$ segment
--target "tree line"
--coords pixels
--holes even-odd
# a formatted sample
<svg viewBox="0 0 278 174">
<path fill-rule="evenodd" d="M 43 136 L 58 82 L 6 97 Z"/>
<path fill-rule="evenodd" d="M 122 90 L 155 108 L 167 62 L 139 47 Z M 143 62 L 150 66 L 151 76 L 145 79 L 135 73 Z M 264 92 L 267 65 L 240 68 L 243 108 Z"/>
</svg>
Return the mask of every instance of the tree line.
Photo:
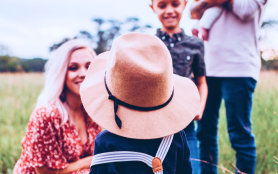
<svg viewBox="0 0 278 174">
<path fill-rule="evenodd" d="M 8 55 L 3 55 L 1 56 L 0 57 L 0 72 L 43 72 L 44 70 L 44 66 L 47 60 L 40 58 L 27 59 L 23 59 L 15 57 L 12 57 Z"/>
<path fill-rule="evenodd" d="M 95 47 L 94 51 L 98 54 L 109 50 L 115 37 L 116 37 L 127 32 L 135 32 L 133 31 L 142 32 L 149 32 L 147 31 L 153 27 L 150 25 L 142 25 L 137 17 L 130 17 L 123 21 L 115 20 L 105 20 L 101 18 L 95 18 L 91 21 L 96 24 L 96 27 L 91 30 L 93 31 L 80 31 L 75 37 L 71 38 L 65 38 L 60 42 L 52 45 L 48 48 L 50 52 L 54 51 L 60 47 L 64 43 L 70 40 L 80 38 L 87 39 Z M 44 66 L 47 60 L 41 58 L 25 59 L 10 56 L 10 52 L 8 48 L 4 45 L 0 45 L 0 72 L 44 72 Z M 278 70 L 278 57 L 277 59 L 266 61 L 262 59 L 262 70 L 268 70 L 273 69 Z M 263 22 L 261 28 L 267 28 L 272 26 L 278 24 L 278 21 L 271 20 Z"/>
<path fill-rule="evenodd" d="M 96 18 L 91 21 L 96 23 L 96 28 L 91 29 L 96 32 L 85 31 L 80 31 L 75 37 L 71 38 L 65 38 L 60 42 L 52 45 L 48 48 L 50 52 L 54 51 L 60 47 L 64 43 L 68 41 L 73 39 L 82 38 L 88 40 L 93 46 L 95 43 L 95 53 L 99 54 L 110 49 L 110 47 L 114 38 L 126 32 L 130 32 L 135 31 L 144 32 L 153 27 L 150 25 L 141 25 L 139 19 L 135 17 L 130 17 L 123 21 L 113 20 L 105 20 L 101 18 Z M 0 45 L 0 72 L 44 72 L 44 65 L 47 60 L 41 58 L 25 59 L 10 56 L 10 52 L 8 48 L 4 45 Z"/>
</svg>

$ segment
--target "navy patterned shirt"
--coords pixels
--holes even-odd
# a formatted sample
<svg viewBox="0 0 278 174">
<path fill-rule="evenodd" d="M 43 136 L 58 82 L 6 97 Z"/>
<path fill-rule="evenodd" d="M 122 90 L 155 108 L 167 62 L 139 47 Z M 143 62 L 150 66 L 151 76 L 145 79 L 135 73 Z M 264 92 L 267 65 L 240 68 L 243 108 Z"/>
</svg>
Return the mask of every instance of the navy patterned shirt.
<svg viewBox="0 0 278 174">
<path fill-rule="evenodd" d="M 166 33 L 158 29 L 156 34 L 165 44 L 169 50 L 172 57 L 174 74 L 175 74 L 193 79 L 192 73 L 194 77 L 201 76 L 205 76 L 206 74 L 204 59 L 204 45 L 203 41 L 198 38 L 185 35 L 184 30 L 179 33 L 174 34 L 172 38 Z"/>
<path fill-rule="evenodd" d="M 205 64 L 204 59 L 204 45 L 203 41 L 198 38 L 185 35 L 184 31 L 183 30 L 180 32 L 175 34 L 171 37 L 170 38 L 169 34 L 158 29 L 156 34 L 165 44 L 169 50 L 172 57 L 174 74 L 180 75 L 181 76 L 190 78 L 195 82 L 196 82 L 194 78 L 195 77 L 201 76 L 205 76 L 206 74 Z M 189 136 L 190 133 L 194 133 L 194 122 L 192 121 L 185 129 L 188 139 L 193 136 Z"/>
</svg>

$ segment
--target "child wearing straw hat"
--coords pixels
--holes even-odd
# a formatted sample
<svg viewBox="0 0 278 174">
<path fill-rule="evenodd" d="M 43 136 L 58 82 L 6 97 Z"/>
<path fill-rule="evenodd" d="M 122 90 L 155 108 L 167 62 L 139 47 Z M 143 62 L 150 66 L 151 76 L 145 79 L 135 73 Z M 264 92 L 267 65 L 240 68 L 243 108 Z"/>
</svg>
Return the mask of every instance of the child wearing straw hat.
<svg viewBox="0 0 278 174">
<path fill-rule="evenodd" d="M 124 174 L 149 174 L 153 173 L 160 174 L 166 173 L 177 174 L 187 174 L 192 173 L 192 169 L 190 159 L 190 153 L 185 134 L 183 130 L 193 119 L 196 115 L 199 108 L 200 98 L 198 91 L 194 83 L 190 79 L 173 74 L 172 61 L 171 56 L 166 46 L 160 39 L 155 36 L 141 33 L 128 33 L 115 39 L 112 45 L 111 51 L 105 52 L 96 57 L 92 62 L 80 90 L 83 104 L 90 117 L 102 127 L 106 129 L 98 135 L 95 141 L 94 156 L 91 165 L 90 174 L 115 174 L 119 173 Z"/>
</svg>

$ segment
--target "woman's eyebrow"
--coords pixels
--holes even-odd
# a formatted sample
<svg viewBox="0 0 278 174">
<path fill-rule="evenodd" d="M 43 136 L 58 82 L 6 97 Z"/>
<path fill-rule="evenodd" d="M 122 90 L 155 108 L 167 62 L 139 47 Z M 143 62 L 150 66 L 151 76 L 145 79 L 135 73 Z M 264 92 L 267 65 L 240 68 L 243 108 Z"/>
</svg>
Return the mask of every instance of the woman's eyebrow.
<svg viewBox="0 0 278 174">
<path fill-rule="evenodd" d="M 69 65 L 78 65 L 78 63 L 76 62 L 69 62 Z"/>
</svg>

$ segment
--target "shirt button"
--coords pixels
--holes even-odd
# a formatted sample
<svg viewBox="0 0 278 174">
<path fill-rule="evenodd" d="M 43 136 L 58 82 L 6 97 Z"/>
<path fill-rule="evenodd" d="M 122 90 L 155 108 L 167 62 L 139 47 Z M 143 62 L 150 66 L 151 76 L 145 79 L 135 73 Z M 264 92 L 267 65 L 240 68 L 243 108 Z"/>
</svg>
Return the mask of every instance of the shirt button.
<svg viewBox="0 0 278 174">
<path fill-rule="evenodd" d="M 171 43 L 170 46 L 173 47 L 174 47 L 174 43 Z"/>
<path fill-rule="evenodd" d="M 165 40 L 165 36 L 164 37 L 163 35 L 162 40 Z"/>
</svg>

